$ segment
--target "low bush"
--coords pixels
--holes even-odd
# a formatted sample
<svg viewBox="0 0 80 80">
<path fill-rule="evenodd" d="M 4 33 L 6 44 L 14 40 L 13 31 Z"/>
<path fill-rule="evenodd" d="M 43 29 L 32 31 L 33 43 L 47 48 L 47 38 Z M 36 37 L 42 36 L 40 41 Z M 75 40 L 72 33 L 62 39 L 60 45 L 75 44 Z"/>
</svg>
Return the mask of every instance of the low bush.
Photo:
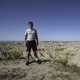
<svg viewBox="0 0 80 80">
<path fill-rule="evenodd" d="M 19 46 L 15 46 L 7 45 L 5 46 L 0 46 L 0 59 L 16 59 L 21 57 L 23 53 L 23 49 Z"/>
</svg>

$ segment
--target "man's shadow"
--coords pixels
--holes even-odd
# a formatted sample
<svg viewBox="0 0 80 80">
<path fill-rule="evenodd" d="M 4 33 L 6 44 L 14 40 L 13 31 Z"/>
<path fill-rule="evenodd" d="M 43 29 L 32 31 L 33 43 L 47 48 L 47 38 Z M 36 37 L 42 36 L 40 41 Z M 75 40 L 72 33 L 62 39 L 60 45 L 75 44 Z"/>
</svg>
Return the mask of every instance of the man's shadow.
<svg viewBox="0 0 80 80">
<path fill-rule="evenodd" d="M 44 63 L 51 62 L 51 61 L 52 60 L 44 59 L 39 61 L 42 62 L 40 64 Z M 32 61 L 30 61 L 29 64 L 36 63 L 38 63 L 34 60 Z"/>
</svg>

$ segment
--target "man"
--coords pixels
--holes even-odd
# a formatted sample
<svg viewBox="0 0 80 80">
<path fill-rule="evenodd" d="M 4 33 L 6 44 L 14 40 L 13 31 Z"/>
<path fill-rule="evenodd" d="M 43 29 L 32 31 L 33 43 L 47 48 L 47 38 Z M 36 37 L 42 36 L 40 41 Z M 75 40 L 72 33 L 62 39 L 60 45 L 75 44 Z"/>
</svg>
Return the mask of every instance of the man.
<svg viewBox="0 0 80 80">
<path fill-rule="evenodd" d="M 39 64 L 40 62 L 40 61 L 38 57 L 37 52 L 38 41 L 38 37 L 36 29 L 33 28 L 33 23 L 34 22 L 30 21 L 28 23 L 28 28 L 25 33 L 25 41 L 27 49 L 28 55 L 28 62 L 27 60 L 26 65 L 29 65 L 29 58 L 31 55 L 31 48 L 33 51 L 34 55 L 36 59 L 35 59 Z"/>
</svg>

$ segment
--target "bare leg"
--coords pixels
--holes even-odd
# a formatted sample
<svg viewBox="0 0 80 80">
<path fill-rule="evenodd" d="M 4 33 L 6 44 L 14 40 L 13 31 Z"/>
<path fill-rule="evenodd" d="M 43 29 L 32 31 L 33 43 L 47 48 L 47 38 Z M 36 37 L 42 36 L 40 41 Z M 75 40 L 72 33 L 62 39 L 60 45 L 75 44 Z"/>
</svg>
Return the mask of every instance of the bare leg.
<svg viewBox="0 0 80 80">
<path fill-rule="evenodd" d="M 30 55 L 31 55 L 29 51 L 28 53 L 28 63 L 29 61 Z"/>
<path fill-rule="evenodd" d="M 26 65 L 29 65 L 29 59 L 31 54 L 29 53 L 32 51 L 28 51 L 27 60 Z"/>
<path fill-rule="evenodd" d="M 36 59 L 35 60 L 40 64 L 41 64 L 41 60 L 40 62 L 39 58 L 37 54 L 37 51 L 33 51 L 34 53 L 34 55 Z"/>
<path fill-rule="evenodd" d="M 37 51 L 33 51 L 34 53 L 35 58 L 39 59 L 37 53 Z"/>
</svg>

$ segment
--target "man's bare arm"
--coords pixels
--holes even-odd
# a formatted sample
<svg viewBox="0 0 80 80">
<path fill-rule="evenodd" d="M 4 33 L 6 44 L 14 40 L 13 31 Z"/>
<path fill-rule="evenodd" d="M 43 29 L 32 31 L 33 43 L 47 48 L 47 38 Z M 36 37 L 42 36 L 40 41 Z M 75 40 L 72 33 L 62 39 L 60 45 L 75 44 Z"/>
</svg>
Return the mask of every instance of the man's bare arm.
<svg viewBox="0 0 80 80">
<path fill-rule="evenodd" d="M 25 35 L 25 42 L 27 38 L 27 32 Z"/>
<path fill-rule="evenodd" d="M 36 30 L 35 34 L 36 38 L 36 40 L 37 46 L 39 44 L 38 39 L 38 35 Z"/>
</svg>

